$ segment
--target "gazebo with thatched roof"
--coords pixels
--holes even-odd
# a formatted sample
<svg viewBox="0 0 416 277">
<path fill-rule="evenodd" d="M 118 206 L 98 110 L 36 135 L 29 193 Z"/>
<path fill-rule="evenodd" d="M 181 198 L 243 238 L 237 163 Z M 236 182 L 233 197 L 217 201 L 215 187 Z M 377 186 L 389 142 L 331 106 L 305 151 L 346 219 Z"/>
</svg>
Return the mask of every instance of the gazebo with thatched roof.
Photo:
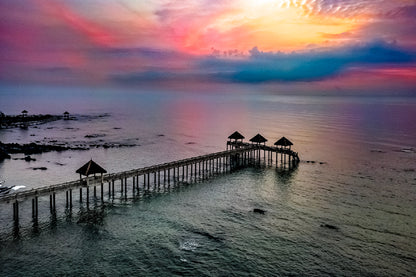
<svg viewBox="0 0 416 277">
<path fill-rule="evenodd" d="M 250 142 L 252 142 L 252 144 L 256 144 L 256 145 L 258 149 L 259 150 L 255 151 L 254 158 L 256 161 L 258 158 L 258 162 L 260 162 L 261 151 L 260 144 L 266 145 L 265 144 L 267 141 L 267 139 L 260 134 L 256 134 L 252 139 L 251 137 Z M 264 148 L 264 159 L 266 156 L 266 151 Z"/>
<path fill-rule="evenodd" d="M 86 176 L 87 178 L 87 183 L 88 181 L 88 176 L 90 175 L 94 175 L 94 178 L 98 172 L 98 174 L 101 174 L 101 178 L 104 173 L 107 173 L 107 171 L 91 159 L 90 161 L 85 164 L 80 168 L 75 172 L 80 174 L 80 179 L 82 182 L 82 175 Z"/>
<path fill-rule="evenodd" d="M 22 117 L 26 117 L 28 113 L 28 111 L 26 110 L 24 110 L 21 112 L 22 116 Z"/>
<path fill-rule="evenodd" d="M 268 140 L 261 135 L 262 134 L 257 134 L 257 135 L 250 139 L 250 142 L 258 144 L 263 143 L 264 145 L 267 141 Z"/>
<path fill-rule="evenodd" d="M 242 134 L 237 131 L 236 131 L 228 137 L 229 140 L 227 144 L 227 148 L 228 150 L 228 145 L 232 146 L 231 147 L 232 150 L 233 148 L 234 147 L 239 148 L 239 146 L 238 144 L 243 142 L 244 137 L 245 138 Z"/>
<path fill-rule="evenodd" d="M 62 114 L 64 115 L 64 119 L 67 119 L 65 120 L 69 119 L 69 113 L 70 112 L 66 111 Z"/>
<path fill-rule="evenodd" d="M 286 138 L 284 137 L 281 138 L 277 141 L 274 143 L 274 145 L 279 146 L 283 147 L 281 148 L 286 148 L 290 149 L 293 144 L 293 143 Z"/>
<path fill-rule="evenodd" d="M 228 137 L 228 139 L 236 141 L 240 140 L 242 141 L 245 137 L 237 131 L 236 131 Z"/>
</svg>

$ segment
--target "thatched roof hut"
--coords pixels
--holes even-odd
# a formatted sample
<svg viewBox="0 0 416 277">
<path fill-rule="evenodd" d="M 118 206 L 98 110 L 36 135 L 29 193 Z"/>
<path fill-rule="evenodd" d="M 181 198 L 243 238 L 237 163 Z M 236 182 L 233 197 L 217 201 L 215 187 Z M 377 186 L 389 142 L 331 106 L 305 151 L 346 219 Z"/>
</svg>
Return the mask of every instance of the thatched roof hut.
<svg viewBox="0 0 416 277">
<path fill-rule="evenodd" d="M 236 131 L 228 137 L 228 139 L 237 141 L 238 140 L 243 140 L 245 137 L 237 131 Z"/>
<path fill-rule="evenodd" d="M 267 142 L 267 139 L 262 136 L 263 135 L 258 134 L 249 140 L 251 141 L 249 142 L 260 144 L 260 143 L 264 143 Z"/>
<path fill-rule="evenodd" d="M 277 141 L 274 143 L 274 145 L 279 146 L 286 147 L 284 148 L 289 147 L 289 149 L 292 144 L 293 146 L 293 143 L 286 138 L 284 137 L 281 138 Z"/>
<path fill-rule="evenodd" d="M 102 174 L 107 172 L 106 170 L 96 163 L 91 159 L 90 161 L 85 164 L 80 168 L 77 171 L 76 169 L 76 173 L 78 173 L 81 175 L 88 176 L 92 174 L 94 174 L 94 175 L 98 173 Z"/>
<path fill-rule="evenodd" d="M 28 111 L 27 110 L 23 110 L 21 113 L 24 118 L 28 113 Z"/>
</svg>

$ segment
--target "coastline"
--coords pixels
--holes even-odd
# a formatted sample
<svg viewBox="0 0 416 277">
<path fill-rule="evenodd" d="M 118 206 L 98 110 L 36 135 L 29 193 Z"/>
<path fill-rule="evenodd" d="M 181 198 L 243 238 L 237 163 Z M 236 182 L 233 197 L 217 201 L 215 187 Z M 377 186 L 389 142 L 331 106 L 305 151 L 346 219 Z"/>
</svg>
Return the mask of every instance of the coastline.
<svg viewBox="0 0 416 277">
<path fill-rule="evenodd" d="M 103 148 L 105 149 L 112 148 L 133 147 L 138 145 L 134 141 L 138 139 L 130 139 L 122 141 L 106 141 L 102 138 L 106 136 L 106 134 L 88 134 L 82 137 L 86 140 L 79 140 L 75 141 L 62 139 L 50 139 L 46 137 L 34 141 L 30 141 L 26 143 L 19 143 L 16 141 L 6 142 L 0 141 L 0 162 L 6 159 L 10 159 L 12 154 L 23 154 L 27 156 L 23 159 L 29 161 L 36 160 L 27 155 L 40 154 L 53 151 L 58 152 L 70 150 L 83 151 L 89 150 L 93 148 Z M 8 129 L 16 129 L 18 128 L 27 130 L 29 127 L 37 129 L 39 125 L 61 120 L 78 120 L 86 117 L 88 121 L 109 116 L 109 114 L 102 114 L 95 116 L 80 115 L 76 117 L 74 116 L 66 116 L 46 114 L 24 116 L 20 115 L 4 115 L 0 117 L 0 127 L 1 125 L 0 131 Z M 52 129 L 55 127 L 49 127 L 45 129 Z M 74 128 L 70 127 L 67 127 L 68 130 Z"/>
<path fill-rule="evenodd" d="M 17 128 L 26 128 L 30 126 L 33 126 L 43 124 L 50 122 L 59 120 L 64 119 L 64 116 L 60 115 L 43 114 L 33 115 L 6 115 L 0 112 L 0 129 Z M 70 119 L 74 119 L 73 117 L 71 118 L 67 118 Z"/>
</svg>

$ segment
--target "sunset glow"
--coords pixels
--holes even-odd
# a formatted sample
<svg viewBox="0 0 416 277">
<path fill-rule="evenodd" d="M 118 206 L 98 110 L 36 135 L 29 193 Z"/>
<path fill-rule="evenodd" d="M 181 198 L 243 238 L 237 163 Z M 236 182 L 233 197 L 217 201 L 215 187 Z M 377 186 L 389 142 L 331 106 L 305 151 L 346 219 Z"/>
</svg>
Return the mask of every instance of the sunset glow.
<svg viewBox="0 0 416 277">
<path fill-rule="evenodd" d="M 320 0 L 265 0 L 253 1 L 245 0 L 197 1 L 146 1 L 122 0 L 116 1 L 19 0 L 0 2 L 2 17 L 0 40 L 2 45 L 0 55 L 1 63 L 0 70 L 3 82 L 45 82 L 50 83 L 66 81 L 83 83 L 131 80 L 146 81 L 146 76 L 151 75 L 150 79 L 188 79 L 191 73 L 193 79 L 211 79 L 213 74 L 222 80 L 239 81 L 240 74 L 258 67 L 272 72 L 269 78 L 260 78 L 259 81 L 296 81 L 331 78 L 334 73 L 338 75 L 352 67 L 371 68 L 371 72 L 389 72 L 391 66 L 395 68 L 393 78 L 409 76 L 409 69 L 412 73 L 415 65 L 416 36 L 415 32 L 416 2 L 412 0 L 388 1 L 382 0 L 340 1 Z M 293 70 L 304 66 L 299 59 L 308 62 L 309 67 L 312 61 L 320 72 L 325 66 L 334 69 L 330 72 L 311 76 L 286 77 Z M 261 55 L 275 58 L 275 63 L 266 65 L 257 60 Z M 328 64 L 325 54 L 332 55 L 336 54 L 337 61 L 343 61 L 338 65 Z M 361 49 L 362 54 L 358 60 L 350 54 L 357 49 Z M 52 77 L 44 73 L 53 72 Z M 367 60 L 367 54 L 374 55 Z M 400 71 L 402 64 L 406 69 Z M 351 56 L 342 57 L 343 53 Z M 377 48 L 378 52 L 370 50 Z M 207 62 L 212 66 L 206 67 Z"/>
</svg>

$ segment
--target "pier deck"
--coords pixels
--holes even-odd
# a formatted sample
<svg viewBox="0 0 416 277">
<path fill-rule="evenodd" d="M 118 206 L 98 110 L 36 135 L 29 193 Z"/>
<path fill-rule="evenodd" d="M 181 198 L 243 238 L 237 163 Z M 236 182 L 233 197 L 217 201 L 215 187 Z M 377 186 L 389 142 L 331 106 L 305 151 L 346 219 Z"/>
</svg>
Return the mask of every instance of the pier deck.
<svg viewBox="0 0 416 277">
<path fill-rule="evenodd" d="M 19 202 L 23 202 L 31 198 L 32 200 L 32 215 L 33 221 L 37 221 L 38 217 L 38 199 L 43 196 L 49 196 L 50 210 L 52 214 L 56 213 L 56 204 L 55 195 L 59 193 L 66 193 L 67 196 L 59 199 L 66 199 L 66 209 L 71 210 L 73 205 L 73 190 L 79 189 L 79 203 L 86 203 L 87 209 L 91 200 L 90 193 L 90 188 L 93 188 L 94 201 L 98 201 L 105 202 L 104 192 L 109 195 L 109 199 L 114 198 L 115 193 L 115 182 L 119 182 L 120 192 L 126 195 L 128 190 L 138 191 L 141 189 L 150 189 L 150 183 L 158 187 L 162 184 L 170 186 L 171 182 L 174 184 L 182 181 L 193 182 L 207 179 L 218 174 L 230 172 L 238 168 L 263 164 L 270 165 L 274 164 L 289 168 L 296 166 L 299 161 L 298 153 L 286 148 L 278 147 L 272 147 L 260 144 L 255 144 L 233 141 L 227 141 L 227 150 L 176 161 L 131 170 L 115 173 L 106 174 L 99 177 L 94 176 L 82 178 L 78 180 L 21 191 L 0 196 L 0 204 L 13 203 L 13 219 L 18 226 L 19 219 Z M 97 190 L 97 186 L 102 197 L 98 197 Z M 108 189 L 104 188 L 104 184 L 108 184 Z"/>
</svg>

